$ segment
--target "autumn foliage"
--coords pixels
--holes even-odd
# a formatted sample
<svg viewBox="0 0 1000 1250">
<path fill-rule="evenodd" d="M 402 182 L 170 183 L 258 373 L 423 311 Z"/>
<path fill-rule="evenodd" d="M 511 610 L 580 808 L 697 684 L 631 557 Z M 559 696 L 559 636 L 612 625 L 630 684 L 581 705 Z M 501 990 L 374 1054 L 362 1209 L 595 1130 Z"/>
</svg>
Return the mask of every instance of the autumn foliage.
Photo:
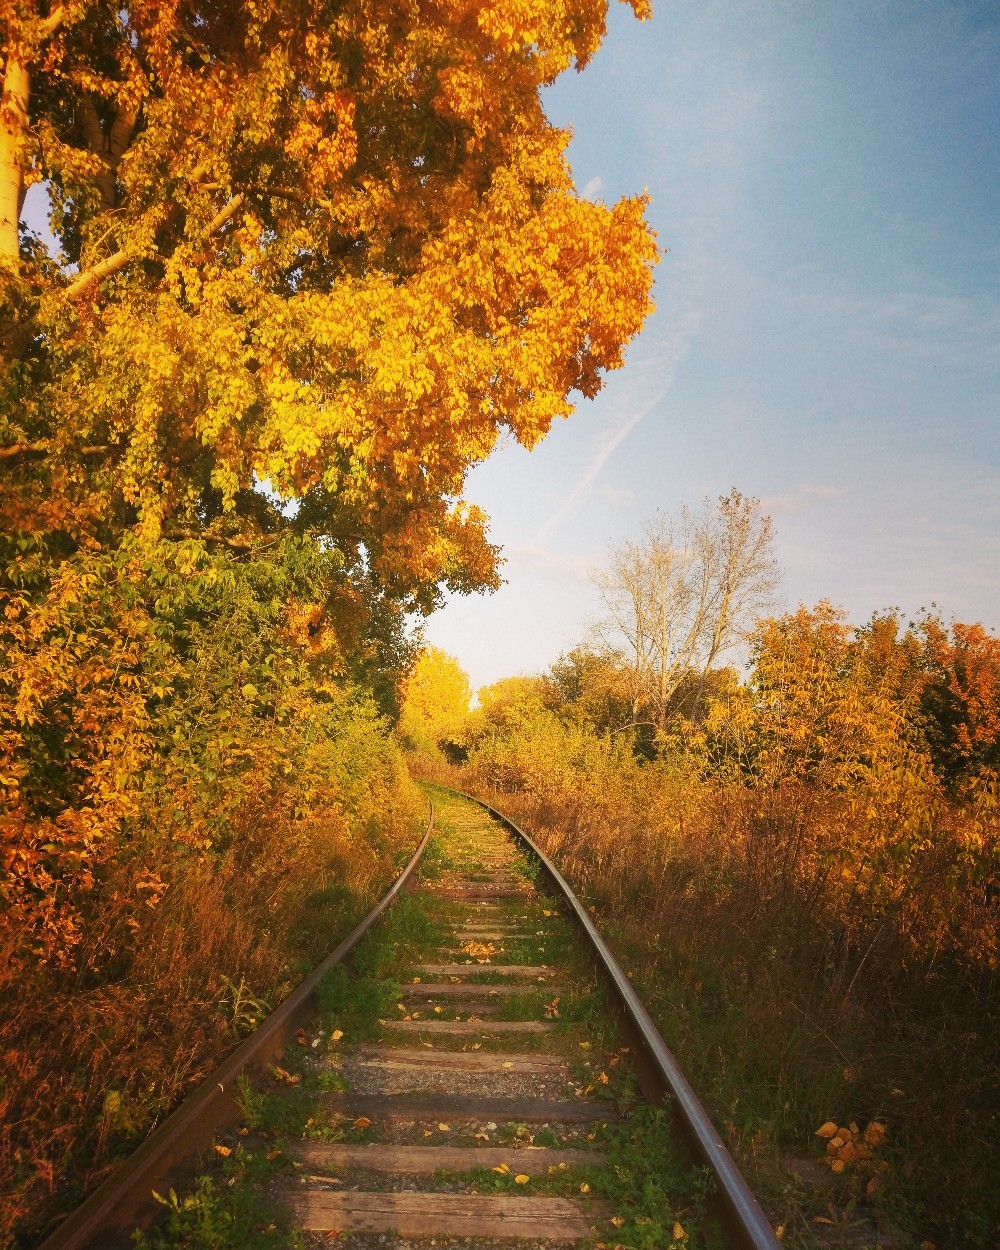
<svg viewBox="0 0 1000 1250">
<path fill-rule="evenodd" d="M 17 1225 L 29 1236 L 153 1121 L 233 1038 L 227 1019 L 248 1020 L 386 879 L 415 832 L 415 800 L 391 732 L 414 651 L 411 624 L 445 593 L 495 588 L 498 558 L 481 511 L 463 499 L 464 477 L 507 434 L 530 449 L 580 396 L 593 396 L 647 316 L 656 250 L 640 197 L 607 206 L 579 198 L 564 153 L 569 137 L 546 120 L 540 89 L 594 55 L 606 28 L 604 0 L 406 5 L 370 0 L 165 0 L 11 0 L 0 12 L 0 927 L 0 993 L 19 1004 L 0 1021 L 0 1169 L 9 1198 L 0 1210 L 0 1238 Z M 44 184 L 56 255 L 21 223 L 25 194 Z"/>
<path fill-rule="evenodd" d="M 408 750 L 432 761 L 443 756 L 446 751 L 455 749 L 464 735 L 472 694 L 468 678 L 456 660 L 438 648 L 426 646 L 420 650 L 404 684 L 398 729 L 401 740 Z"/>
<path fill-rule="evenodd" d="M 430 610 L 445 587 L 466 591 L 498 584 L 483 514 L 460 499 L 467 468 L 487 456 L 503 429 L 531 447 L 578 394 L 592 395 L 646 315 L 655 249 L 637 199 L 608 207 L 578 198 L 563 153 L 568 137 L 546 121 L 538 91 L 570 65 L 584 66 L 604 33 L 605 5 L 591 2 L 526 9 L 458 4 L 418 9 L 375 3 L 114 3 L 86 0 L 44 6 L 23 0 L 6 10 L 0 180 L 0 460 L 0 555 L 5 671 L 0 688 L 0 775 L 7 797 L 3 889 L 24 909 L 34 897 L 51 935 L 24 949 L 68 959 L 76 885 L 87 884 L 96 846 L 151 818 L 153 779 L 188 758 L 188 680 L 207 686 L 191 660 L 206 638 L 230 627 L 227 589 L 253 600 L 251 680 L 218 671 L 226 703 L 246 687 L 259 724 L 281 727 L 280 700 L 291 668 L 319 698 L 330 681 L 356 680 L 394 712 L 396 683 L 407 666 L 407 614 Z M 26 186 L 44 179 L 61 254 L 56 260 L 16 224 Z M 254 740 L 238 732 L 214 776 L 251 754 Z"/>
<path fill-rule="evenodd" d="M 811 1154 L 816 1125 L 822 1122 L 827 1178 L 841 1186 L 823 1198 L 772 1196 L 777 1219 L 804 1234 L 813 1214 L 829 1225 L 828 1203 L 884 1202 L 940 1247 L 992 1246 L 1000 1217 L 991 1173 L 998 1111 L 996 1021 L 1000 967 L 1000 781 L 996 769 L 1000 644 L 987 630 L 926 614 L 910 624 L 891 612 L 855 628 L 829 602 L 759 621 L 750 634 L 750 664 L 745 681 L 725 670 L 693 685 L 655 741 L 634 720 L 631 676 L 608 652 L 580 647 L 540 677 L 509 679 L 483 691 L 463 735 L 469 762 L 458 783 L 496 796 L 497 803 L 536 830 L 585 896 L 659 1018 L 665 1035 L 748 1171 L 758 1168 L 769 1152 Z"/>
<path fill-rule="evenodd" d="M 361 550 L 383 583 L 427 606 L 442 584 L 464 589 L 495 585 L 494 553 L 484 538 L 484 517 L 461 500 L 465 471 L 488 455 L 503 429 L 531 448 L 572 405 L 571 392 L 593 395 L 646 315 L 654 251 L 639 198 L 608 207 L 578 198 L 563 152 L 568 136 L 547 123 L 538 91 L 571 65 L 584 66 L 604 34 L 605 3 L 558 0 L 530 7 L 459 2 L 418 8 L 368 0 L 201 4 L 77 0 L 43 10 L 31 0 L 19 0 L 6 18 L 0 262 L 4 267 L 0 456 L 14 465 L 0 519 L 12 532 L 65 532 L 74 542 L 107 541 L 107 527 L 135 526 L 147 541 L 188 531 L 240 546 L 264 540 L 283 520 L 279 509 L 249 495 L 257 481 L 298 504 L 298 527 L 324 535 L 356 560 Z M 25 184 L 45 179 L 65 265 L 11 227 Z"/>
</svg>

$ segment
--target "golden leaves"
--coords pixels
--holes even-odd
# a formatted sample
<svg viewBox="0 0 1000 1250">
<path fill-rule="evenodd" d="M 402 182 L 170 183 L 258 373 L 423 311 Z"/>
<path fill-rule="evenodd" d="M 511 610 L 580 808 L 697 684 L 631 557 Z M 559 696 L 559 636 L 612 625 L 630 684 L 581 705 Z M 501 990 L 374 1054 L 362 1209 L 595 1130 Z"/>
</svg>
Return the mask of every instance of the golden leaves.
<svg viewBox="0 0 1000 1250">
<path fill-rule="evenodd" d="M 493 1172 L 505 1177 L 511 1177 L 517 1185 L 522 1186 L 528 1184 L 531 1178 L 528 1174 L 522 1173 L 514 1174 L 510 1166 L 504 1162 L 492 1168 Z"/>
<path fill-rule="evenodd" d="M 885 1144 L 888 1134 L 887 1128 L 882 1122 L 873 1120 L 861 1131 L 858 1124 L 852 1120 L 848 1126 L 838 1126 L 835 1121 L 826 1121 L 815 1133 L 826 1141 L 826 1162 L 836 1175 L 852 1169 L 868 1180 L 864 1191 L 870 1197 L 878 1190 L 881 1176 L 888 1170 L 888 1163 L 875 1157 L 878 1149 Z"/>
<path fill-rule="evenodd" d="M 134 504 L 150 541 L 177 509 L 193 506 L 192 449 L 200 448 L 225 509 L 258 477 L 290 499 L 324 489 L 330 528 L 359 533 L 374 567 L 399 592 L 429 597 L 441 582 L 462 590 L 497 586 L 497 553 L 485 540 L 485 517 L 457 502 L 468 467 L 487 457 L 504 427 L 530 448 L 572 407 L 571 391 L 592 395 L 646 315 L 655 249 L 638 199 L 608 208 L 577 199 L 563 152 L 567 138 L 546 121 L 537 90 L 574 61 L 583 65 L 601 41 L 605 18 L 602 0 L 553 0 L 399 11 L 391 26 L 362 4 L 331 14 L 321 0 L 309 0 L 304 13 L 272 0 L 258 12 L 244 11 L 218 47 L 216 27 L 205 26 L 194 62 L 173 10 L 130 15 L 136 53 L 91 67 L 69 33 L 57 56 L 75 58 L 73 74 L 112 114 L 147 98 L 150 73 L 160 92 L 121 154 L 114 221 L 99 212 L 72 224 L 89 240 L 85 264 L 106 259 L 98 241 L 110 237 L 129 260 L 104 284 L 71 311 L 50 278 L 41 320 L 57 351 L 43 408 L 56 428 L 74 429 L 82 420 L 114 430 L 122 446 L 118 471 L 104 488 Z M 72 208 L 92 203 L 86 186 L 107 175 L 104 162 L 43 108 L 37 140 L 79 191 Z M 465 159 L 455 160 L 453 126 L 441 127 L 442 117 L 462 122 Z M 274 31 L 288 27 L 302 37 L 274 40 Z"/>
<path fill-rule="evenodd" d="M 293 1086 L 301 1083 L 302 1078 L 301 1074 L 295 1073 L 291 1073 L 282 1067 L 276 1064 L 273 1064 L 268 1067 L 275 1081 Z"/>
<path fill-rule="evenodd" d="M 313 618 L 319 603 L 348 621 L 366 613 L 347 583 L 362 569 L 378 582 L 382 606 L 429 611 L 445 586 L 463 592 L 498 586 L 498 550 L 488 542 L 486 515 L 461 499 L 465 476 L 508 430 L 529 449 L 573 406 L 573 392 L 591 396 L 646 317 L 656 248 L 639 198 L 608 207 L 578 199 L 565 157 L 566 135 L 547 122 L 538 89 L 571 63 L 585 63 L 604 34 L 604 0 L 455 0 L 432 10 L 406 5 L 388 17 L 365 3 L 332 8 L 323 0 L 223 6 L 226 19 L 189 29 L 172 4 L 129 9 L 129 38 L 104 47 L 88 25 L 69 22 L 43 52 L 32 37 L 30 149 L 63 198 L 60 230 L 72 267 L 25 259 L 25 323 L 5 343 L 45 344 L 31 369 L 12 372 L 0 523 L 82 554 L 61 570 L 53 562 L 47 602 L 20 609 L 12 598 L 3 640 L 12 675 L 9 710 L 22 733 L 68 699 L 82 782 L 55 832 L 42 819 L 11 861 L 28 898 L 51 892 L 63 847 L 79 866 L 101 839 L 142 812 L 133 779 L 169 755 L 156 716 L 184 695 L 183 667 L 172 653 L 155 675 L 143 670 L 143 654 L 172 648 L 166 616 L 118 604 L 103 614 L 85 571 L 98 566 L 97 535 L 109 551 L 135 543 L 137 579 L 187 577 L 206 593 L 190 616 L 214 615 L 202 538 L 239 556 L 280 543 L 293 500 L 319 553 L 335 548 L 342 563 L 312 595 L 289 594 L 281 645 L 325 666 L 315 682 L 334 682 L 347 665 L 341 630 Z M 268 711 L 274 683 L 242 672 L 235 686 L 254 715 Z M 212 837 L 188 818 L 195 802 L 187 791 L 174 841 L 203 854 Z M 106 123 L 111 153 L 89 141 L 75 120 L 91 105 Z M 39 918 L 61 959 L 78 939 L 73 918 L 53 922 Z M 221 752 L 226 767 L 252 747 L 235 731 Z M 23 763 L 2 759 L 0 776 L 16 792 Z"/>
</svg>

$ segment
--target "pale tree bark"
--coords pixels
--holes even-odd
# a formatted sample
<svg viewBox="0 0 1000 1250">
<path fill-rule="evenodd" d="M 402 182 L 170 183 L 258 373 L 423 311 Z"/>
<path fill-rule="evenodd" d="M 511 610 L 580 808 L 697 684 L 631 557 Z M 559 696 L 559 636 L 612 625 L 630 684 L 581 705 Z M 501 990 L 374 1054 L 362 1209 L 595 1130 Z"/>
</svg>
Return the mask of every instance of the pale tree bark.
<svg viewBox="0 0 1000 1250">
<path fill-rule="evenodd" d="M 30 61 L 32 49 L 44 43 L 65 21 L 65 10 L 60 3 L 54 7 L 46 18 L 38 19 L 32 31 L 15 31 L 13 17 L 7 20 L 7 39 L 8 51 L 0 94 L 0 265 L 16 276 L 20 272 L 19 223 L 26 187 L 27 157 L 26 147 L 29 124 L 30 82 Z"/>
<path fill-rule="evenodd" d="M 92 97 L 87 96 L 82 107 L 82 122 L 87 144 L 91 151 L 101 157 L 105 167 L 98 179 L 103 208 L 111 210 L 117 207 L 117 169 L 131 141 L 138 118 L 138 113 L 130 109 L 120 109 L 109 127 L 105 128 L 100 119 Z"/>
<path fill-rule="evenodd" d="M 30 96 L 30 77 L 27 64 L 22 60 L 20 52 L 11 50 L 4 69 L 2 96 L 0 100 L 0 264 L 15 275 L 20 271 L 19 222 L 25 188 L 24 150 L 28 124 L 28 108 Z"/>
<path fill-rule="evenodd" d="M 709 548 L 714 551 L 718 565 L 715 575 L 718 603 L 714 612 L 715 624 L 706 661 L 706 669 L 736 640 L 735 635 L 744 623 L 761 615 L 768 606 L 777 581 L 777 565 L 773 552 L 773 523 L 770 517 L 761 513 L 758 500 L 745 497 L 733 487 L 728 496 L 720 497 L 713 533 L 709 535 Z"/>
</svg>

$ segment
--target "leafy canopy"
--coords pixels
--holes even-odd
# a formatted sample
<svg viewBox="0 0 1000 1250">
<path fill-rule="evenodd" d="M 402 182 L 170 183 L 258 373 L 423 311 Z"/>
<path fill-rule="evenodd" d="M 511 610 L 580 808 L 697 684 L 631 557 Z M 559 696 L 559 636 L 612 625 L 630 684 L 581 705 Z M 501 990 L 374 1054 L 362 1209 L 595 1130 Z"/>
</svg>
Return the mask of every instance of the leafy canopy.
<svg viewBox="0 0 1000 1250">
<path fill-rule="evenodd" d="M 467 468 L 487 456 L 503 430 L 529 448 L 572 409 L 571 393 L 593 396 L 647 313 L 655 249 L 640 196 L 609 207 L 578 198 L 564 154 L 568 135 L 548 123 L 538 93 L 564 69 L 586 65 L 605 31 L 606 0 L 391 2 L 387 0 L 73 0 L 50 4 L 13 0 L 6 19 L 0 167 L 0 460 L 13 474 L 0 514 L 5 529 L 66 532 L 76 542 L 103 537 L 108 527 L 136 526 L 146 539 L 206 534 L 240 549 L 284 525 L 322 535 L 374 570 L 384 585 L 426 611 L 444 584 L 463 591 L 497 585 L 496 552 L 485 540 L 485 517 L 460 499 Z M 45 179 L 61 259 L 15 228 L 26 185 Z M 252 490 L 263 481 L 275 492 L 269 504 Z M 299 505 L 293 521 L 280 510 L 291 499 Z"/>
<path fill-rule="evenodd" d="M 405 683 L 398 728 L 403 741 L 413 749 L 435 752 L 445 743 L 460 741 L 469 712 L 472 694 L 469 679 L 456 658 L 436 647 L 426 646 L 420 650 Z"/>
</svg>

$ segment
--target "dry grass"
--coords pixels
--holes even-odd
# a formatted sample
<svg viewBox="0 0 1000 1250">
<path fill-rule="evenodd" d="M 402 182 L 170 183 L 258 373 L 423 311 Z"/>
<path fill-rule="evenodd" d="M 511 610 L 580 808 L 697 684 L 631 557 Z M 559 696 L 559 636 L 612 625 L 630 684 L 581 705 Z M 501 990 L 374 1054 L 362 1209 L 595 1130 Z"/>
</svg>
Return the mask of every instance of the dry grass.
<svg viewBox="0 0 1000 1250">
<path fill-rule="evenodd" d="M 230 848 L 219 857 L 191 856 L 175 864 L 160 904 L 135 910 L 134 867 L 120 862 L 100 884 L 100 906 L 93 909 L 80 946 L 76 973 L 39 968 L 30 983 L 0 972 L 0 1057 L 0 1246 L 31 1246 L 173 1107 L 363 914 L 390 881 L 401 857 L 410 851 L 421 820 L 417 798 L 401 789 L 379 818 L 369 817 L 366 828 L 338 813 L 293 823 L 270 820 L 266 811 L 248 808 Z"/>
<path fill-rule="evenodd" d="M 553 777 L 551 757 L 514 787 L 509 770 L 495 771 L 484 754 L 468 769 L 450 770 L 451 784 L 482 794 L 534 832 L 588 902 L 745 1169 L 763 1186 L 775 1217 L 791 1227 L 811 1219 L 809 1196 L 774 1179 L 776 1162 L 787 1156 L 821 1157 L 823 1144 L 813 1133 L 826 1120 L 886 1123 L 889 1132 L 875 1200 L 888 1215 L 940 1249 L 1000 1244 L 1000 1197 L 994 1162 L 1000 1150 L 998 925 L 1000 910 L 996 889 L 1000 828 L 995 800 L 963 807 L 908 790 L 914 779 L 899 778 L 876 794 L 860 795 L 797 784 L 755 789 L 709 783 L 675 764 L 615 767 Z M 836 1181 L 835 1196 L 842 1206 L 861 1196 L 872 1174 L 846 1170 Z"/>
</svg>

